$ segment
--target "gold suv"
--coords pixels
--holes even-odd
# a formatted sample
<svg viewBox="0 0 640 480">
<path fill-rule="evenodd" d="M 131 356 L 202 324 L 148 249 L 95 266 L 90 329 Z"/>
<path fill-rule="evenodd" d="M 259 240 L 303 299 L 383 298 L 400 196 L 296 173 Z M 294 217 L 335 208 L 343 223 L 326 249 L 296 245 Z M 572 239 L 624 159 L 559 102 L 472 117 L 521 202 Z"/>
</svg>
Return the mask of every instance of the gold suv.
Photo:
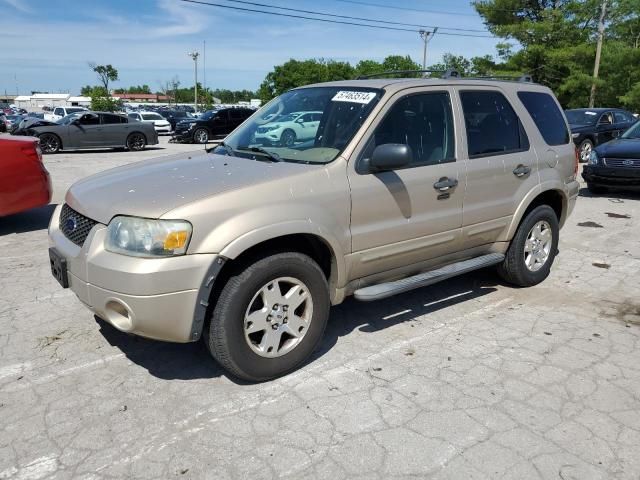
<svg viewBox="0 0 640 480">
<path fill-rule="evenodd" d="M 291 371 L 306 361 L 320 342 L 331 308 L 350 295 L 361 301 L 375 301 L 482 267 L 495 266 L 506 281 L 522 287 L 537 284 L 547 277 L 557 252 L 559 230 L 573 209 L 578 192 L 575 149 L 561 108 L 550 89 L 528 82 L 446 77 L 439 79 L 369 79 L 316 84 L 288 91 L 257 111 L 213 150 L 145 161 L 97 174 L 73 185 L 53 216 L 49 230 L 51 270 L 63 287 L 68 287 L 98 316 L 123 331 L 157 339 L 178 342 L 205 341 L 215 359 L 232 374 L 251 381 L 268 380 Z M 274 142 L 259 133 L 293 112 L 315 112 L 320 119 L 307 127 L 314 130 L 287 142 Z"/>
</svg>

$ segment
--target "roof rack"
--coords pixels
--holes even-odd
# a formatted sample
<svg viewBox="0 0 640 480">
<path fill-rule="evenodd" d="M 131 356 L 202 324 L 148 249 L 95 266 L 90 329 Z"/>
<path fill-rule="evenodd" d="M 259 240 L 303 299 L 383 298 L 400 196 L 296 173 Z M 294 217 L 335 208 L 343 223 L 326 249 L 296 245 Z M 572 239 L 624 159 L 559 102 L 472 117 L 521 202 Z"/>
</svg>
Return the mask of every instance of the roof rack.
<svg viewBox="0 0 640 480">
<path fill-rule="evenodd" d="M 443 75 L 439 78 L 457 78 L 461 76 L 458 71 L 452 69 L 444 70 L 425 69 L 423 70 L 393 70 L 370 74 L 365 75 L 361 75 L 356 78 L 358 80 L 374 78 L 383 77 L 390 75 L 400 75 L 420 73 L 440 73 Z"/>
<path fill-rule="evenodd" d="M 533 79 L 531 75 L 524 74 L 519 76 L 510 76 L 488 75 L 484 76 L 464 77 L 467 79 L 485 79 L 506 80 L 515 81 L 527 83 L 533 83 Z"/>
<path fill-rule="evenodd" d="M 427 70 L 393 70 L 376 73 L 373 74 L 361 75 L 356 78 L 358 80 L 385 77 L 391 75 L 400 75 L 420 73 L 438 73 L 443 74 L 438 78 L 463 78 L 461 74 L 455 69 L 439 70 L 425 69 Z M 527 74 L 525 74 L 518 76 L 509 76 L 489 75 L 485 76 L 463 77 L 467 79 L 486 79 L 505 80 L 516 81 L 526 83 L 533 83 L 533 79 L 531 75 Z"/>
</svg>

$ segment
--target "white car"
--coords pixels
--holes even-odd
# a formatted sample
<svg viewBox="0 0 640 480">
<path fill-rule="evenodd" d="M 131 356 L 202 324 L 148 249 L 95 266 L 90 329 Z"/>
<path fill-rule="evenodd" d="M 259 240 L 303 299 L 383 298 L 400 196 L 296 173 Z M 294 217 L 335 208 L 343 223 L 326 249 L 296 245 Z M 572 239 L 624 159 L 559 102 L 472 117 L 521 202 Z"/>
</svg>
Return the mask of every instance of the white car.
<svg viewBox="0 0 640 480">
<path fill-rule="evenodd" d="M 310 111 L 306 112 L 292 112 L 281 116 L 272 121 L 261 126 L 256 129 L 255 140 L 257 143 L 270 144 L 275 144 L 288 147 L 294 145 L 298 141 L 302 141 L 311 139 L 315 137 L 322 115 L 322 111 Z"/>
<path fill-rule="evenodd" d="M 86 108 L 82 107 L 55 107 L 53 112 L 44 112 L 44 119 L 51 121 L 56 122 L 68 115 L 74 113 L 86 111 L 90 111 Z"/>
<path fill-rule="evenodd" d="M 150 123 L 154 125 L 154 129 L 158 134 L 163 133 L 169 134 L 172 130 L 171 125 L 163 116 L 155 112 L 148 112 L 143 111 L 139 112 L 134 112 L 127 115 L 130 120 L 135 120 L 140 121 L 146 123 Z"/>
</svg>

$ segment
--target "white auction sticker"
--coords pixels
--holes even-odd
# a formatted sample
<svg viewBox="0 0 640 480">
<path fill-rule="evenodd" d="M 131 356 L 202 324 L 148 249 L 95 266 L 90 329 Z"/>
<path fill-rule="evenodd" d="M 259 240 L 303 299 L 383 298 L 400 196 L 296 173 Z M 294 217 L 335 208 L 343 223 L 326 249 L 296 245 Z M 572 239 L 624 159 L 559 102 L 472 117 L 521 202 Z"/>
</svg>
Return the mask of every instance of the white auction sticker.
<svg viewBox="0 0 640 480">
<path fill-rule="evenodd" d="M 597 115 L 597 112 L 587 111 L 586 110 L 585 114 L 590 115 Z"/>
<path fill-rule="evenodd" d="M 338 91 L 332 99 L 332 101 L 366 104 L 370 103 L 376 96 L 376 93 L 372 92 L 350 91 Z"/>
</svg>

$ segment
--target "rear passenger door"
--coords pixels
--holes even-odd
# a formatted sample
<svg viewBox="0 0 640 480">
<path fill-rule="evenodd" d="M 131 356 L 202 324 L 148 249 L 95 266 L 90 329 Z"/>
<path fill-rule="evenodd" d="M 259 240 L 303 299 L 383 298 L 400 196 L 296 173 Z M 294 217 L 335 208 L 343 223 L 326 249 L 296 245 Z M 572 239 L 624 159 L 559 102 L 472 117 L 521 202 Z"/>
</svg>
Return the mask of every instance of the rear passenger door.
<svg viewBox="0 0 640 480">
<path fill-rule="evenodd" d="M 119 115 L 109 114 L 100 114 L 102 129 L 102 137 L 103 145 L 108 146 L 120 146 L 125 145 L 125 142 L 127 133 L 127 126 L 126 119 Z"/>
<path fill-rule="evenodd" d="M 510 224 L 513 215 L 520 202 L 528 192 L 537 186 L 539 182 L 536 157 L 530 146 L 528 137 L 520 119 L 506 93 L 496 87 L 486 87 L 457 87 L 457 91 L 463 113 L 466 137 L 466 150 L 463 154 L 466 168 L 466 187 L 463 203 L 463 218 L 462 241 L 464 249 L 489 245 L 499 240 Z"/>
</svg>

